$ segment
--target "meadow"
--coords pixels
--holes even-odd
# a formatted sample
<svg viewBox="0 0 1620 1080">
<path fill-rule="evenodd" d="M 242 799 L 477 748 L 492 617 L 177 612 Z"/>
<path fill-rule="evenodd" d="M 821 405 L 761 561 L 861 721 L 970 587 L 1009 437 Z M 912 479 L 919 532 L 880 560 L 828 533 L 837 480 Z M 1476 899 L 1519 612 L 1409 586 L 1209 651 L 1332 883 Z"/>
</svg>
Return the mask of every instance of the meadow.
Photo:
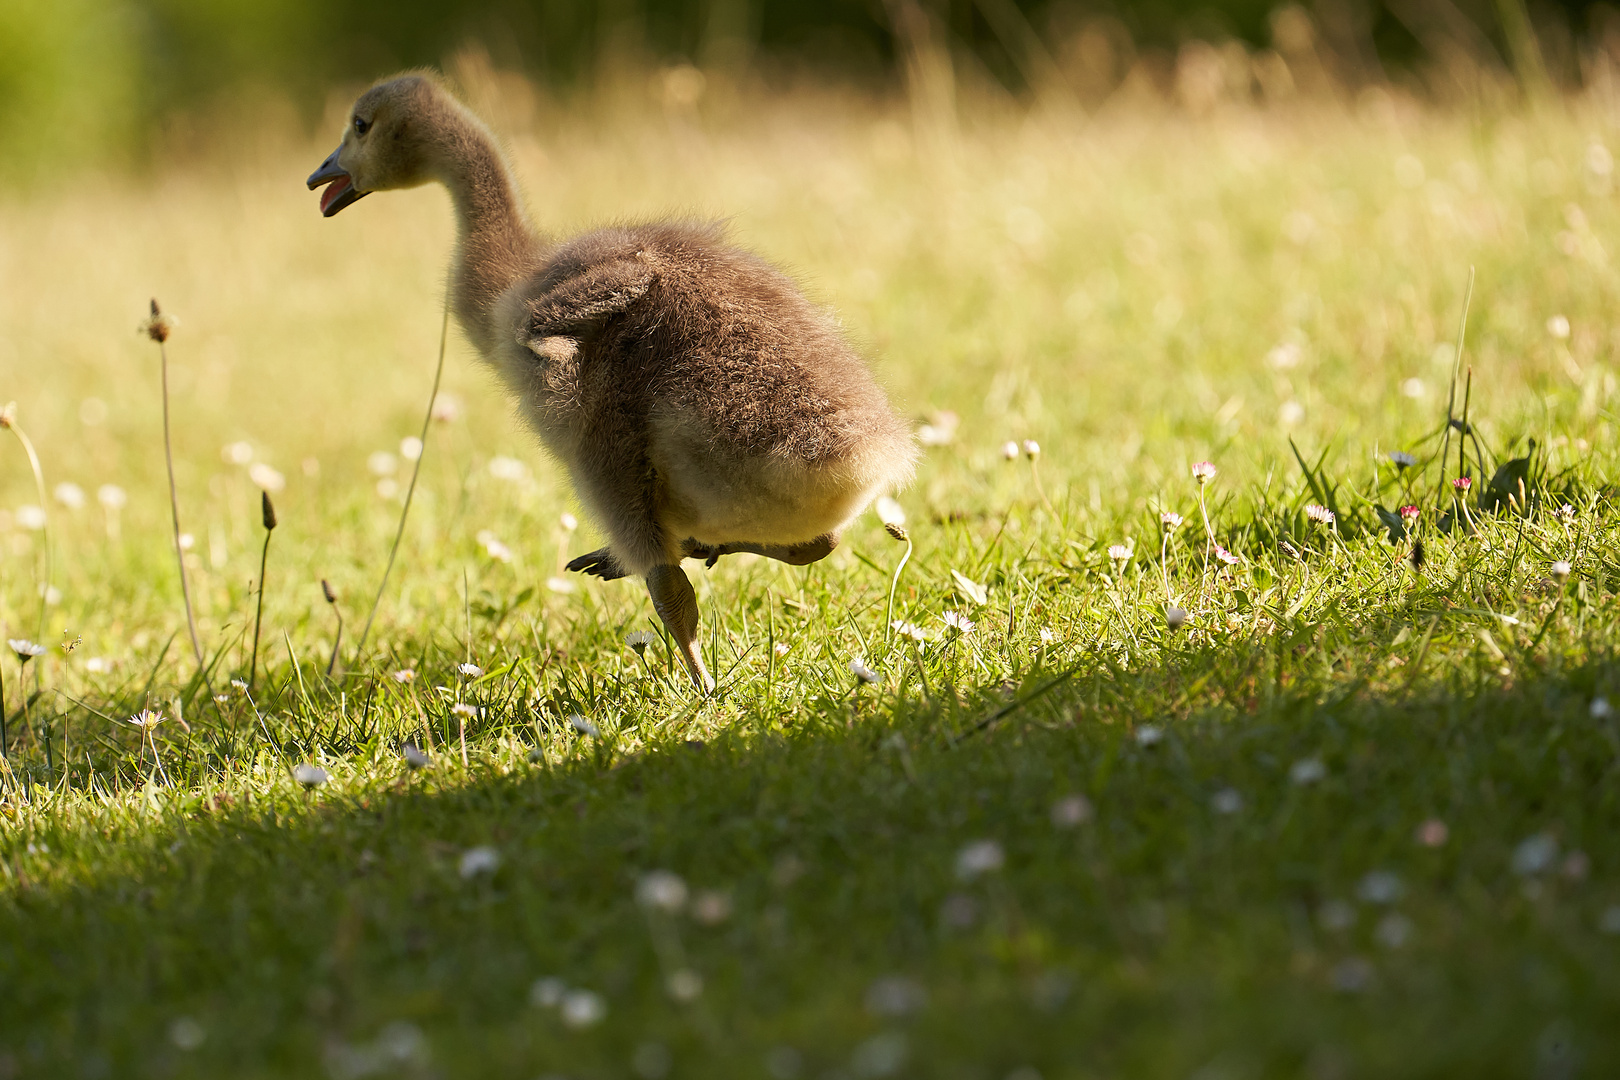
<svg viewBox="0 0 1620 1080">
<path fill-rule="evenodd" d="M 1423 104 L 1392 90 L 1185 110 L 1143 96 L 1081 116 L 967 96 L 957 125 L 916 125 L 905 105 L 817 87 L 765 97 L 682 73 L 563 103 L 493 78 L 475 94 L 507 141 L 537 222 L 550 232 L 669 214 L 715 217 L 835 308 L 927 445 L 899 542 L 869 512 L 825 562 L 797 569 L 735 555 L 693 574 L 716 695 L 700 698 L 680 676 L 640 585 L 563 575 L 562 562 L 599 544 L 568 489 L 453 329 L 426 446 L 452 220 L 439 190 L 375 196 L 326 221 L 302 181 L 331 147 L 342 111 L 314 136 L 270 116 L 137 176 L 68 176 L 48 190 L 0 195 L 0 398 L 18 405 L 0 440 L 0 637 L 45 649 L 0 652 L 8 741 L 0 824 L 0 1076 L 950 1077 L 954 1078 L 1600 1076 L 1620 1069 L 1620 818 L 1615 529 L 1615 97 L 1602 89 L 1533 106 Z M 158 346 L 137 331 L 154 296 L 178 321 L 167 344 L 178 505 L 207 686 L 192 659 L 169 516 Z M 399 554 L 363 649 L 359 645 L 418 459 L 421 470 Z M 248 689 L 261 558 L 267 558 L 256 679 Z M 278 514 L 266 557 L 261 488 Z M 38 451 L 43 497 L 17 431 Z"/>
</svg>

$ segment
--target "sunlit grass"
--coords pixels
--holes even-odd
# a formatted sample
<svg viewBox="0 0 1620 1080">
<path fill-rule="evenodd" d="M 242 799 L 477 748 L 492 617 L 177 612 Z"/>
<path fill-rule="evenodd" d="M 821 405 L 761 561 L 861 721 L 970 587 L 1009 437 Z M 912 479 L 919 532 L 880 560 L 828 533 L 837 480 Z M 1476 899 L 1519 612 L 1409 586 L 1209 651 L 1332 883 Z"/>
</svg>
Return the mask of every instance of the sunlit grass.
<svg viewBox="0 0 1620 1080">
<path fill-rule="evenodd" d="M 1375 93 L 1356 105 L 1185 116 L 1116 110 L 1069 129 L 984 106 L 945 157 L 914 149 L 903 110 L 809 95 L 701 117 L 582 106 L 508 135 L 538 223 L 552 231 L 672 212 L 728 217 L 735 239 L 789 268 L 843 320 L 931 444 L 918 484 L 899 496 L 912 555 L 869 514 L 825 563 L 797 569 L 739 556 L 692 568 L 717 696 L 692 694 L 638 585 L 562 576 L 565 558 L 599 545 L 566 488 L 455 337 L 409 524 L 365 652 L 338 650 L 325 581 L 354 642 L 387 562 L 433 376 L 450 220 L 437 190 L 375 197 L 325 222 L 301 182 L 328 139 L 211 161 L 146 182 L 76 181 L 58 196 L 0 206 L 0 361 L 48 482 L 128 494 L 43 507 L 21 453 L 0 443 L 0 637 L 45 638 L 26 669 L 1 652 L 12 734 L 0 869 L 0 1074 L 798 1076 L 1407 1075 L 1612 1065 L 1620 903 L 1614 798 L 1614 418 L 1611 102 L 1590 98 L 1531 115 L 1446 115 Z M 135 329 L 153 295 L 180 319 L 169 343 L 177 480 L 198 624 L 219 701 L 194 682 L 167 519 L 157 358 Z M 1436 463 L 1469 268 L 1476 274 L 1468 333 L 1470 514 L 1442 531 L 1458 456 Z M 1498 463 L 1530 454 L 1529 514 L 1478 508 Z M 277 488 L 256 689 L 246 694 L 265 533 L 258 484 Z M 1422 508 L 1408 536 L 1376 513 Z M 36 631 L 45 574 L 58 594 Z"/>
</svg>

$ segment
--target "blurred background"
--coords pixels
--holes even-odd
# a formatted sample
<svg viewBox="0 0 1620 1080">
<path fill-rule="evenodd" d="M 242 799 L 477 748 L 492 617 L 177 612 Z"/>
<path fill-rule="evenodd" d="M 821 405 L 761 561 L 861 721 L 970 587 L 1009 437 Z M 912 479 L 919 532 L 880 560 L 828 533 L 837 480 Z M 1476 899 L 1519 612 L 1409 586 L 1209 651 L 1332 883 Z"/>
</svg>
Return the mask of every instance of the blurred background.
<svg viewBox="0 0 1620 1080">
<path fill-rule="evenodd" d="M 312 130 L 339 86 L 346 98 L 356 83 L 408 65 L 452 66 L 452 57 L 482 52 L 493 69 L 521 74 L 543 93 L 566 96 L 621 83 L 627 70 L 688 65 L 705 73 L 711 89 L 739 83 L 785 90 L 810 78 L 876 90 L 907 88 L 937 103 L 963 88 L 1093 109 L 1126 89 L 1192 103 L 1242 82 L 1241 92 L 1273 96 L 1321 88 L 1299 83 L 1324 80 L 1343 90 L 1389 81 L 1444 99 L 1513 87 L 1532 94 L 1600 79 L 1620 38 L 1620 18 L 1608 4 L 1506 0 L 1315 0 L 1303 6 L 1276 6 L 1269 0 L 1156 0 L 1143 4 L 1082 0 L 465 0 L 4 0 L 0 15 L 0 171 L 13 184 L 60 177 L 64 167 L 114 163 L 141 166 L 233 129 L 232 118 L 277 116 Z"/>
</svg>

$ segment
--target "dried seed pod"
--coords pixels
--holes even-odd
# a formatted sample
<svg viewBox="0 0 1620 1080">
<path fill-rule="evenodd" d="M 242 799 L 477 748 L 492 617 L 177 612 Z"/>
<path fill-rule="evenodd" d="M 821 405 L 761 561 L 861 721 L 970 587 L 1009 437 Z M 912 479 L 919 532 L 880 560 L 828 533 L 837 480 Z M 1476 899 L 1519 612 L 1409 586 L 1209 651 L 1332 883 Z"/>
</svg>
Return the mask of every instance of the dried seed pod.
<svg viewBox="0 0 1620 1080">
<path fill-rule="evenodd" d="M 268 531 L 274 530 L 278 523 L 276 513 L 268 491 L 261 491 L 261 506 L 263 526 Z"/>
<path fill-rule="evenodd" d="M 337 598 L 334 590 L 327 579 L 321 579 L 321 587 L 325 600 L 330 604 L 335 604 Z"/>
</svg>

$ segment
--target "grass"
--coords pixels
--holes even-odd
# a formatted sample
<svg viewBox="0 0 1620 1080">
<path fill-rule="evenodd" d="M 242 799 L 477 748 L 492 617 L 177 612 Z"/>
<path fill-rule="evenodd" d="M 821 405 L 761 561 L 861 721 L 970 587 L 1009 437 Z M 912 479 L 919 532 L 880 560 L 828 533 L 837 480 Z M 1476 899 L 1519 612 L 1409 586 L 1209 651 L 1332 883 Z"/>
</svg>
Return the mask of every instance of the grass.
<svg viewBox="0 0 1620 1080">
<path fill-rule="evenodd" d="M 90 491 L 87 507 L 52 503 L 48 533 L 27 528 L 34 478 L 9 442 L 0 487 L 0 614 L 6 637 L 32 635 L 49 572 L 48 632 L 77 645 L 4 670 L 12 737 L 0 865 L 0 1075 L 939 1077 L 1607 1075 L 1620 1063 L 1620 811 L 1616 799 L 1615 442 L 1611 158 L 1597 147 L 1616 103 L 1597 95 L 1522 113 L 1432 111 L 1389 95 L 1189 119 L 1142 103 L 1067 129 L 976 101 L 949 158 L 913 150 L 900 110 L 810 91 L 744 108 L 719 89 L 700 118 L 609 99 L 541 113 L 512 143 L 539 219 L 557 230 L 681 209 L 730 216 L 737 239 L 787 265 L 839 311 L 907 412 L 954 430 L 901 499 L 915 550 L 894 592 L 894 616 L 924 629 L 925 646 L 884 627 L 901 546 L 868 514 L 830 560 L 802 569 L 733 557 L 695 576 L 717 695 L 694 697 L 659 637 L 640 655 L 624 637 L 654 624 L 639 586 L 552 578 L 596 538 L 562 523 L 571 496 L 455 338 L 443 378 L 462 415 L 431 426 L 410 524 L 366 650 L 339 655 L 322 579 L 351 627 L 367 611 L 389 552 L 435 359 L 449 218 L 436 191 L 378 197 L 324 222 L 299 181 L 323 149 L 289 136 L 141 180 L 76 179 L 55 195 L 0 203 L 0 357 L 49 481 Z M 181 320 L 169 343 L 177 478 L 198 627 L 217 690 L 247 675 L 264 533 L 256 484 L 280 475 L 256 692 L 209 701 L 191 667 L 168 528 L 157 359 L 133 330 L 152 294 Z M 1469 268 L 1476 274 L 1456 414 L 1467 396 L 1466 501 L 1451 496 L 1460 438 L 1441 443 Z M 1000 452 L 1007 439 L 1040 441 L 1039 473 Z M 1409 502 L 1424 512 L 1408 538 L 1378 516 Z M 115 528 L 94 497 L 104 483 L 128 492 Z M 145 707 L 169 717 L 149 735 L 125 719 Z M 1201 490 L 1188 468 L 1203 459 L 1220 472 Z"/>
</svg>

